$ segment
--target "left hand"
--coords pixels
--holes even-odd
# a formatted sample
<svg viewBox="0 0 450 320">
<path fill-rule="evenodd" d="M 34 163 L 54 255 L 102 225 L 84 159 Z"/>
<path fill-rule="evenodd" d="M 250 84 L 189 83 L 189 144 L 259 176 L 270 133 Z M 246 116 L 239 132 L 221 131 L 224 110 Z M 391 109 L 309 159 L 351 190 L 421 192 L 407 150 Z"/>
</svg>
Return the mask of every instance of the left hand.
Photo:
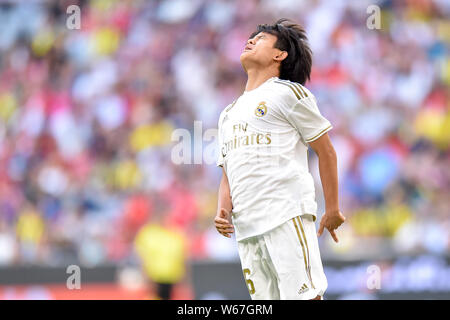
<svg viewBox="0 0 450 320">
<path fill-rule="evenodd" d="M 324 228 L 328 229 L 335 242 L 339 241 L 335 232 L 335 231 L 345 220 L 345 218 L 340 211 L 335 211 L 333 212 L 326 212 L 322 217 L 320 223 L 320 225 L 317 236 L 318 234 L 319 238 L 323 232 Z"/>
<path fill-rule="evenodd" d="M 234 229 L 231 218 L 231 212 L 222 207 L 216 216 L 214 222 L 215 222 L 215 226 L 218 232 L 224 236 L 229 238 L 232 236 L 229 234 L 234 232 Z"/>
</svg>

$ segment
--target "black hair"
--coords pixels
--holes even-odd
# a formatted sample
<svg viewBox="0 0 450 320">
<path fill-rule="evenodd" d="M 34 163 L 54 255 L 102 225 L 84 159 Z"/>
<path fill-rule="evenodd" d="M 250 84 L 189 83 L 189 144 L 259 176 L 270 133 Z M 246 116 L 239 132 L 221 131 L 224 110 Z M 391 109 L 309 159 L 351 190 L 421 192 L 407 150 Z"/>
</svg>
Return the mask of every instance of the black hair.
<svg viewBox="0 0 450 320">
<path fill-rule="evenodd" d="M 274 46 L 274 47 L 287 52 L 288 56 L 281 62 L 279 78 L 299 83 L 303 85 L 310 79 L 312 60 L 312 52 L 307 41 L 306 31 L 304 29 L 301 25 L 297 24 L 286 18 L 281 18 L 272 25 L 266 24 L 262 24 L 258 25 L 256 31 L 248 38 L 251 39 L 261 32 L 272 34 L 278 38 Z"/>
</svg>

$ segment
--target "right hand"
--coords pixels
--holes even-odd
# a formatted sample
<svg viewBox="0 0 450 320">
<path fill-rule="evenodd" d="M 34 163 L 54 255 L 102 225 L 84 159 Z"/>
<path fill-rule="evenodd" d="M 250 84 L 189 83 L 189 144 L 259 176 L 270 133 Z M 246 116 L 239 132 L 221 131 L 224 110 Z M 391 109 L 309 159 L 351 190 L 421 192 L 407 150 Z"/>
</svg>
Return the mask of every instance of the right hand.
<svg viewBox="0 0 450 320">
<path fill-rule="evenodd" d="M 324 230 L 325 227 L 330 233 L 335 242 L 339 242 L 339 241 L 335 232 L 335 231 L 346 219 L 343 215 L 338 209 L 337 211 L 326 213 L 322 216 L 318 233 L 317 232 L 318 237 L 320 237 Z"/>
<path fill-rule="evenodd" d="M 231 238 L 231 233 L 234 233 L 234 228 L 231 222 L 231 212 L 230 212 L 224 208 L 221 208 L 219 212 L 217 214 L 214 221 L 215 222 L 215 226 L 218 232 L 224 236 L 230 238 Z"/>
</svg>

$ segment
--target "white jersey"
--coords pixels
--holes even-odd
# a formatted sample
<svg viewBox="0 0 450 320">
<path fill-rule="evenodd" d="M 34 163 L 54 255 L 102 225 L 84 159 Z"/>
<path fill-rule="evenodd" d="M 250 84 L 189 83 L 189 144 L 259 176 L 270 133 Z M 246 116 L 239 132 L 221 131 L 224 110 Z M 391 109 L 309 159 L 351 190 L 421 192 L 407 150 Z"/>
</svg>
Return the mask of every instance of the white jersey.
<svg viewBox="0 0 450 320">
<path fill-rule="evenodd" d="M 223 166 L 228 178 L 233 207 L 232 218 L 236 234 L 236 240 L 240 240 L 259 235 L 276 227 L 297 215 L 312 214 L 315 219 L 317 207 L 313 180 L 308 168 L 307 153 L 308 143 L 314 141 L 332 128 L 330 122 L 321 115 L 318 109 L 315 98 L 309 90 L 299 84 L 273 77 L 254 90 L 244 92 L 237 100 L 225 108 L 220 115 L 218 124 L 219 134 L 219 157 L 216 165 Z"/>
</svg>

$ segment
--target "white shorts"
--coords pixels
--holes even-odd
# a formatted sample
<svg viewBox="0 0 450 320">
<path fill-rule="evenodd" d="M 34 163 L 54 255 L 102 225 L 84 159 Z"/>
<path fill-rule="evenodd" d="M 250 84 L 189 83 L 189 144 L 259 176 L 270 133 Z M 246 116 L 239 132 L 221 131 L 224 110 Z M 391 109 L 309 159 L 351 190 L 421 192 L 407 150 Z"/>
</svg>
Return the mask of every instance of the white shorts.
<svg viewBox="0 0 450 320">
<path fill-rule="evenodd" d="M 291 219 L 279 226 L 263 234 L 253 237 L 238 241 L 238 249 L 244 276 L 252 300 L 277 300 L 281 299 L 298 300 L 308 300 L 320 295 L 322 298 L 327 287 L 327 281 L 321 261 L 315 224 L 312 215 L 306 214 Z"/>
</svg>

